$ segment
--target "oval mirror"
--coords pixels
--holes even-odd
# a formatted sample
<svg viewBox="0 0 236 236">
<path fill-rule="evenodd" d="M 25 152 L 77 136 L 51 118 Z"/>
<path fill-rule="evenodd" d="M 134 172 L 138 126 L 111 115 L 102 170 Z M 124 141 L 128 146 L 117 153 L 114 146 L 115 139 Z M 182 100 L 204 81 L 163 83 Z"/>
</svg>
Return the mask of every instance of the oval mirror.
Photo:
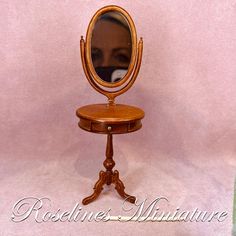
<svg viewBox="0 0 236 236">
<path fill-rule="evenodd" d="M 88 68 L 92 76 L 98 84 L 110 88 L 117 87 L 125 83 L 132 73 L 136 62 L 137 46 L 136 30 L 133 21 L 127 12 L 122 8 L 115 6 L 107 6 L 96 12 L 89 25 L 86 38 L 87 39 L 86 46 L 86 56 Z"/>
<path fill-rule="evenodd" d="M 113 83 L 117 82 L 123 78 L 126 74 L 128 70 L 130 63 L 132 51 L 132 43 L 131 32 L 128 23 L 123 15 L 115 11 L 110 11 L 100 16 L 94 26 L 91 39 L 91 57 L 94 69 L 99 77 L 104 81 Z"/>
</svg>

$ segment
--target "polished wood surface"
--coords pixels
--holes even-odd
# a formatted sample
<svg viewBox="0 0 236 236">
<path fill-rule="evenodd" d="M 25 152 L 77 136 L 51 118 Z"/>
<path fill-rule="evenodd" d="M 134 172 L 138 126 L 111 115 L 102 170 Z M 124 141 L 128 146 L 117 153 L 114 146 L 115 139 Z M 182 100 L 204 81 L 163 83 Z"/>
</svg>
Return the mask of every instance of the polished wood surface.
<svg viewBox="0 0 236 236">
<path fill-rule="evenodd" d="M 116 97 L 122 94 L 131 88 L 136 79 L 139 72 L 141 66 L 143 47 L 143 41 L 142 37 L 137 44 L 137 36 L 134 22 L 128 13 L 122 8 L 114 5 L 110 5 L 102 8 L 97 11 L 92 18 L 89 24 L 87 31 L 86 38 L 86 42 L 81 35 L 80 45 L 81 57 L 83 69 L 85 73 L 87 79 L 92 87 L 97 91 L 107 97 L 110 104 L 114 103 Z M 104 81 L 99 77 L 95 71 L 91 57 L 91 39 L 94 26 L 98 18 L 103 14 L 110 11 L 115 11 L 119 13 L 124 16 L 127 21 L 129 25 L 131 34 L 132 42 L 132 50 L 131 59 L 128 70 L 126 74 L 122 79 L 115 83 L 111 83 Z M 113 91 L 107 90 L 104 88 L 119 88 Z"/>
<path fill-rule="evenodd" d="M 143 40 L 144 39 L 140 38 L 137 48 L 137 60 L 135 60 L 134 65 L 134 69 L 132 74 L 127 83 L 122 87 L 114 91 L 110 91 L 106 90 L 100 86 L 99 85 L 96 81 L 91 72 L 91 63 L 92 63 L 90 59 L 86 58 L 86 49 L 87 42 L 84 41 L 83 36 L 81 36 L 80 44 L 81 56 L 82 64 L 85 75 L 87 79 L 90 84 L 94 89 L 108 98 L 108 102 L 111 104 L 115 103 L 114 102 L 116 97 L 124 93 L 129 89 L 130 89 L 133 84 L 135 81 L 139 72 L 141 65 L 142 58 L 143 44 Z M 117 83 L 112 87 L 118 87 Z M 122 85 L 124 84 L 123 81 L 125 80 L 121 79 Z M 106 86 L 104 87 L 108 87 L 110 86 Z"/>
<path fill-rule="evenodd" d="M 114 5 L 109 5 L 98 10 L 90 21 L 85 40 L 81 37 L 80 43 L 81 57 L 83 69 L 86 77 L 91 86 L 98 92 L 102 94 L 108 98 L 108 104 L 94 104 L 81 107 L 77 109 L 76 114 L 79 118 L 79 127 L 84 130 L 95 133 L 106 134 L 107 136 L 106 158 L 103 164 L 106 170 L 107 171 L 99 171 L 99 179 L 95 185 L 93 194 L 86 198 L 82 202 L 84 205 L 88 204 L 97 198 L 103 189 L 103 184 L 114 184 L 117 191 L 121 197 L 125 198 L 133 204 L 135 201 L 135 197 L 129 195 L 124 192 L 125 187 L 122 181 L 120 180 L 118 171 L 112 169 L 115 165 L 113 158 L 113 144 L 112 140 L 113 134 L 121 134 L 133 132 L 143 127 L 141 121 L 144 116 L 144 112 L 139 108 L 127 105 L 119 104 L 115 104 L 115 98 L 130 89 L 137 77 L 141 66 L 143 47 L 143 41 L 141 37 L 137 44 L 137 38 L 135 26 L 133 21 L 129 14 L 122 8 Z M 115 11 L 122 15 L 127 21 L 130 28 L 132 45 L 132 51 L 130 63 L 127 72 L 123 78 L 117 82 L 113 82 L 109 83 L 101 79 L 97 74 L 93 66 L 91 55 L 91 39 L 94 26 L 101 15 L 110 11 Z"/>
<path fill-rule="evenodd" d="M 101 86 L 112 88 L 117 87 L 123 84 L 128 80 L 132 73 L 134 69 L 136 63 L 137 57 L 137 36 L 134 22 L 128 12 L 122 8 L 114 5 L 110 5 L 102 8 L 97 11 L 92 18 L 89 24 L 87 31 L 86 37 L 85 54 L 88 68 L 92 76 L 98 84 L 103 85 Z M 132 53 L 131 60 L 129 66 L 128 71 L 124 77 L 119 81 L 114 83 L 103 81 L 97 74 L 94 68 L 91 56 L 91 40 L 94 27 L 99 17 L 104 14 L 111 11 L 113 11 L 117 12 L 125 18 L 129 26 L 131 34 L 132 48 Z"/>
<path fill-rule="evenodd" d="M 119 134 L 132 132 L 137 130 L 142 127 L 141 120 L 144 116 L 144 112 L 139 108 L 131 106 L 120 104 L 111 105 L 107 104 L 93 104 L 91 105 L 83 106 L 76 111 L 77 116 L 80 118 L 79 127 L 87 131 L 97 133 L 102 133 L 106 134 L 108 133 L 115 134 Z"/>
<path fill-rule="evenodd" d="M 144 112 L 139 108 L 132 106 L 121 104 L 116 104 L 112 105 L 106 104 L 90 104 L 92 105 L 87 105 L 79 108 L 76 112 L 76 113 L 78 117 L 94 121 L 118 123 L 121 122 L 127 122 L 135 120 L 142 119 L 144 116 Z"/>
<path fill-rule="evenodd" d="M 89 196 L 83 199 L 82 204 L 86 205 L 97 199 L 101 192 L 102 192 L 104 184 L 110 185 L 113 184 L 115 185 L 115 188 L 120 196 L 130 202 L 133 203 L 135 202 L 136 198 L 133 196 L 128 195 L 124 190 L 125 188 L 123 183 L 120 179 L 119 177 L 119 173 L 116 169 L 115 171 L 112 170 L 115 165 L 115 161 L 113 159 L 113 149 L 112 134 L 108 134 L 107 137 L 106 158 L 103 164 L 106 169 L 106 171 L 100 171 L 99 174 L 99 178 L 97 182 L 95 183 L 94 188 L 94 192 Z"/>
<path fill-rule="evenodd" d="M 79 127 L 85 130 L 90 132 L 107 134 L 106 158 L 103 164 L 106 170 L 107 171 L 100 171 L 98 180 L 94 186 L 94 192 L 89 196 L 83 199 L 82 203 L 86 205 L 95 200 L 99 196 L 103 189 L 104 184 L 111 185 L 109 184 L 114 184 L 117 191 L 122 198 L 126 198 L 128 202 L 135 203 L 135 197 L 129 195 L 124 191 L 125 187 L 123 183 L 119 177 L 119 173 L 117 170 L 113 171 L 113 167 L 115 166 L 115 162 L 113 159 L 113 134 L 129 133 L 137 130 L 142 127 L 141 120 L 144 116 L 144 112 L 139 108 L 132 106 L 120 104 L 93 104 L 91 105 L 84 106 L 77 109 L 76 114 L 80 119 L 79 123 Z"/>
</svg>

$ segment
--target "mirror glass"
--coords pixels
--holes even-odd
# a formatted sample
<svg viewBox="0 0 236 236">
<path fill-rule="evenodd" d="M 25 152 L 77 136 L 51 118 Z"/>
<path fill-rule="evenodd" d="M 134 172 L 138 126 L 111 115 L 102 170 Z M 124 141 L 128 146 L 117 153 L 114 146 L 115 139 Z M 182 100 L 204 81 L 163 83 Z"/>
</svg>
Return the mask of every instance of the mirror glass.
<svg viewBox="0 0 236 236">
<path fill-rule="evenodd" d="M 117 82 L 123 78 L 127 72 L 130 63 L 132 51 L 132 41 L 130 28 L 128 23 L 126 19 L 123 15 L 118 12 L 114 11 L 110 11 L 101 15 L 96 22 L 92 33 L 91 42 L 91 55 L 93 66 L 98 76 L 104 81 L 113 83 Z"/>
</svg>

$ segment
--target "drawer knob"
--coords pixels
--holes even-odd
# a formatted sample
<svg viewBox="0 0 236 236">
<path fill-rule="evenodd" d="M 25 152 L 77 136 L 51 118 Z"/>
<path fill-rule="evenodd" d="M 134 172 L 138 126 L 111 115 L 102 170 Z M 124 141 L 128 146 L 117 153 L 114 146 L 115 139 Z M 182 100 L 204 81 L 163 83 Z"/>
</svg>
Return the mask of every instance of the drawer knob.
<svg viewBox="0 0 236 236">
<path fill-rule="evenodd" d="M 110 127 L 109 125 L 107 128 L 108 131 L 111 131 L 112 129 L 111 125 Z"/>
</svg>

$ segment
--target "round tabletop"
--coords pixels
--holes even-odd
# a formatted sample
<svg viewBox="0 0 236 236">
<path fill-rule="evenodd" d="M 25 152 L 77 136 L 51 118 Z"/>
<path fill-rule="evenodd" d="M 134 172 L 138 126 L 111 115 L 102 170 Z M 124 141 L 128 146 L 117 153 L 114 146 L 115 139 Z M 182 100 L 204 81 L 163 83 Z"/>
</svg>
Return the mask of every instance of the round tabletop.
<svg viewBox="0 0 236 236">
<path fill-rule="evenodd" d="M 81 107 L 77 109 L 76 114 L 80 119 L 79 126 L 83 129 L 91 132 L 100 133 L 124 133 L 131 132 L 137 130 L 141 128 L 141 120 L 144 116 L 144 111 L 139 108 L 132 106 L 121 104 L 116 104 L 112 105 L 106 104 L 92 104 Z"/>
</svg>

